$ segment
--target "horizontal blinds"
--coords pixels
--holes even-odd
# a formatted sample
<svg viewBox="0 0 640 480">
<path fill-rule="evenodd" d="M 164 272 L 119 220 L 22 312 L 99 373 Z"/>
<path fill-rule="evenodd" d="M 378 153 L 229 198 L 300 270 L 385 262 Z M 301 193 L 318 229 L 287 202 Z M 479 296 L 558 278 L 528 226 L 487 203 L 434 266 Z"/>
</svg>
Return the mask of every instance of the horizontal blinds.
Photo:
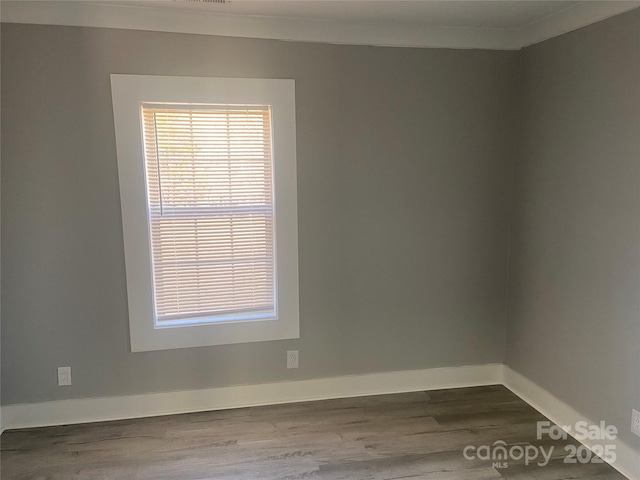
<svg viewBox="0 0 640 480">
<path fill-rule="evenodd" d="M 271 139 L 271 119 L 269 107 L 181 106 L 165 106 L 143 105 L 142 111 L 153 268 L 156 320 L 159 325 L 208 318 L 212 320 L 273 315 L 275 311 L 275 276 Z"/>
</svg>

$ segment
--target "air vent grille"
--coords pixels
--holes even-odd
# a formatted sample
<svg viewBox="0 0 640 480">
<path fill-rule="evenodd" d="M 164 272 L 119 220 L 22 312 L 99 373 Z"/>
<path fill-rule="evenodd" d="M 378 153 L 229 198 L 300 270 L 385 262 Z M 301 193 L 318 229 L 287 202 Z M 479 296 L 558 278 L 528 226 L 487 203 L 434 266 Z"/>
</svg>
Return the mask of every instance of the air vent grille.
<svg viewBox="0 0 640 480">
<path fill-rule="evenodd" d="M 232 0 L 174 0 L 175 2 L 182 3 L 200 3 L 219 4 L 230 4 Z"/>
</svg>

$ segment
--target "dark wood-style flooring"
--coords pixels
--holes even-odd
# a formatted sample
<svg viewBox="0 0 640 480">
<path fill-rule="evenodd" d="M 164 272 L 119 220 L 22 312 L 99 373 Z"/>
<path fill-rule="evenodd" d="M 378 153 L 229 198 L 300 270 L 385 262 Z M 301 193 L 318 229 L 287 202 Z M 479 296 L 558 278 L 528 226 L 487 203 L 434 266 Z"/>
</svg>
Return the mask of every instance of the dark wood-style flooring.
<svg viewBox="0 0 640 480">
<path fill-rule="evenodd" d="M 605 463 L 567 464 L 563 462 L 565 444 L 580 445 L 573 440 L 556 442 L 536 439 L 536 421 L 546 419 L 503 386 L 488 386 L 291 404 L 88 424 L 7 431 L 0 437 L 1 480 L 165 480 L 169 479 L 192 480 L 292 480 L 305 479 L 338 480 L 428 479 L 432 480 L 553 479 L 624 479 L 611 467 Z M 523 461 L 508 460 L 508 468 L 494 468 L 491 461 L 464 459 L 464 446 L 490 446 L 500 440 L 512 445 L 555 446 L 554 454 L 548 466 L 525 465 Z"/>
</svg>

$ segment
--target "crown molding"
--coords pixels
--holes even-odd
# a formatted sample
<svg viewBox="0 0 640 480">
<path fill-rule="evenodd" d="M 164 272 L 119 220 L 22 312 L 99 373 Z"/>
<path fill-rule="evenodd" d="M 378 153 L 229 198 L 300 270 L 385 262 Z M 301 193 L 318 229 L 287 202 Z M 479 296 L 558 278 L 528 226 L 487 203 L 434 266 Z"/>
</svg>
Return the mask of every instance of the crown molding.
<svg viewBox="0 0 640 480">
<path fill-rule="evenodd" d="M 321 43 L 408 47 L 427 47 L 440 48 L 509 50 L 518 48 L 511 30 L 455 28 L 425 28 L 417 26 L 329 21 L 294 18 L 232 15 L 189 10 L 181 10 L 157 6 L 123 5 L 61 1 L 34 2 L 28 1 L 6 1 L 2 0 L 1 22 L 112 28 L 254 38 Z"/>
<path fill-rule="evenodd" d="M 529 46 L 589 25 L 640 7 L 640 1 L 584 1 L 570 8 L 560 11 L 555 14 L 528 25 L 518 30 L 518 38 L 521 48 Z"/>
<path fill-rule="evenodd" d="M 570 8 L 519 29 L 460 28 L 454 27 L 425 27 L 410 25 L 332 21 L 277 17 L 231 15 L 190 10 L 181 10 L 159 6 L 149 6 L 71 1 L 27 1 L 1 0 L 0 20 L 5 23 L 81 26 L 253 38 L 322 43 L 403 47 L 505 50 L 516 50 L 630 10 L 640 6 L 640 1 L 584 1 Z"/>
</svg>

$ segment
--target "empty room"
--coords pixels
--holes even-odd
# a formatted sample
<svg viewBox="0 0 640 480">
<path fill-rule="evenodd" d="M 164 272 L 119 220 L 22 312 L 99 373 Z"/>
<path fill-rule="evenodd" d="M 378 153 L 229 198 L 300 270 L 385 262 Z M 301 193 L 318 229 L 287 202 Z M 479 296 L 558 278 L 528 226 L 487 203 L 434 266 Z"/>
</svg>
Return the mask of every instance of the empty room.
<svg viewBox="0 0 640 480">
<path fill-rule="evenodd" d="M 454 480 L 543 479 L 640 480 L 640 1 L 166 0 L 32 1 L 0 0 L 0 335 L 0 479 L 5 480 L 379 480 L 406 479 Z"/>
</svg>

